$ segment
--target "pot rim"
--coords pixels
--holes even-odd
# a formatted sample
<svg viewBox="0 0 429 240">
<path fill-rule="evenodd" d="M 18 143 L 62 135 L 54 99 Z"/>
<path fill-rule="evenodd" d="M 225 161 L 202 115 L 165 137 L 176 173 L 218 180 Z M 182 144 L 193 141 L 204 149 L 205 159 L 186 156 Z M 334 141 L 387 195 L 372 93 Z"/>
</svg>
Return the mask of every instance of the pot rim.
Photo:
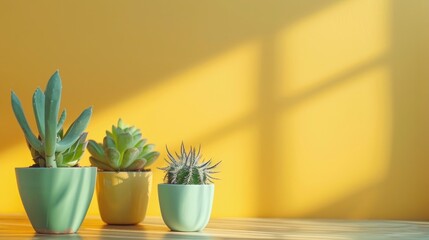
<svg viewBox="0 0 429 240">
<path fill-rule="evenodd" d="M 38 171 L 52 169 L 52 170 L 56 169 L 59 170 L 68 169 L 72 170 L 87 169 L 89 168 L 92 169 L 97 167 L 85 166 L 81 166 L 79 167 L 59 167 L 55 168 L 39 167 L 15 167 L 15 169 L 20 170 L 21 170 L 25 169 Z"/>
<path fill-rule="evenodd" d="M 185 187 L 187 186 L 192 187 L 196 187 L 200 186 L 203 187 L 207 186 L 208 187 L 216 185 L 212 183 L 208 184 L 177 184 L 161 183 L 157 184 L 160 185 L 170 186 L 179 187 Z"/>
<path fill-rule="evenodd" d="M 97 169 L 97 173 L 102 174 L 111 174 L 126 173 L 136 173 L 147 174 L 151 174 L 154 172 L 150 171 L 118 171 L 120 172 L 112 171 L 101 171 Z"/>
<path fill-rule="evenodd" d="M 113 173 L 122 172 L 139 172 L 143 173 L 148 172 L 152 172 L 152 170 L 142 171 L 114 171 L 102 170 L 98 169 L 99 172 Z"/>
</svg>

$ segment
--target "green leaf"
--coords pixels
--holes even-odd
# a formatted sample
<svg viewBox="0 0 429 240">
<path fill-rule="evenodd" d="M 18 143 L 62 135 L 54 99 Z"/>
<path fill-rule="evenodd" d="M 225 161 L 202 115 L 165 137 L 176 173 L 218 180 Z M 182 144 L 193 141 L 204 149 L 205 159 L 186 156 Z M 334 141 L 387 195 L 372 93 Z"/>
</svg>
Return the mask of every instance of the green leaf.
<svg viewBox="0 0 429 240">
<path fill-rule="evenodd" d="M 93 166 L 106 171 L 114 171 L 116 170 L 107 164 L 98 160 L 91 156 L 90 155 L 90 160 L 91 166 Z"/>
<path fill-rule="evenodd" d="M 80 136 L 83 133 L 87 126 L 89 122 L 90 118 L 92 114 L 92 107 L 89 107 L 82 112 L 79 117 L 75 120 L 67 131 L 64 137 L 61 141 L 57 143 L 57 151 L 59 152 L 63 151 L 71 146 Z"/>
<path fill-rule="evenodd" d="M 106 132 L 106 136 L 108 136 L 114 140 L 115 138 L 115 137 L 111 132 L 107 131 Z"/>
<path fill-rule="evenodd" d="M 99 144 L 93 140 L 89 140 L 88 143 L 87 148 L 91 155 L 98 160 L 101 161 L 105 160 L 105 155 L 104 150 L 101 144 Z"/>
<path fill-rule="evenodd" d="M 11 102 L 14 114 L 21 128 L 22 129 L 27 140 L 30 145 L 39 152 L 44 152 L 43 145 L 42 147 L 42 142 L 34 135 L 29 126 L 24 114 L 21 103 L 15 93 L 12 90 L 11 95 Z"/>
<path fill-rule="evenodd" d="M 125 169 L 131 165 L 137 158 L 140 152 L 137 148 L 129 148 L 124 152 L 123 159 L 121 165 L 121 169 Z"/>
<path fill-rule="evenodd" d="M 66 110 L 63 110 L 63 111 L 58 122 L 57 127 L 57 133 L 61 131 L 63 127 L 64 121 L 65 123 L 66 115 Z"/>
<path fill-rule="evenodd" d="M 64 135 L 64 132 L 62 128 L 58 131 L 57 136 L 59 139 L 59 140 L 63 139 Z M 58 139 L 57 140 L 58 142 Z"/>
<path fill-rule="evenodd" d="M 103 140 L 103 148 L 116 148 L 116 145 L 114 140 L 109 136 L 105 136 Z"/>
<path fill-rule="evenodd" d="M 133 146 L 137 148 L 141 151 L 142 151 L 144 146 L 145 146 L 147 140 L 145 139 L 141 139 Z"/>
<path fill-rule="evenodd" d="M 64 160 L 64 155 L 62 153 L 57 153 L 59 154 L 56 154 L 55 160 L 58 168 L 59 167 L 65 167 L 67 166 L 64 161 L 65 159 Z"/>
<path fill-rule="evenodd" d="M 128 132 L 133 135 L 139 134 L 140 133 L 139 129 L 133 126 L 131 127 L 129 127 L 125 130 Z"/>
<path fill-rule="evenodd" d="M 75 160 L 75 156 L 76 152 L 72 151 L 64 154 L 59 153 L 57 156 L 57 165 L 60 167 L 69 166 L 73 166 L 76 164 L 71 165 L 71 162 L 76 162 L 77 164 L 77 160 Z M 58 156 L 60 155 L 62 156 L 62 160 L 60 161 L 58 160 Z"/>
<path fill-rule="evenodd" d="M 55 154 L 57 145 L 56 139 L 57 137 L 57 118 L 59 110 L 61 98 L 62 85 L 60 76 L 58 71 L 56 71 L 49 80 L 45 90 L 45 136 L 44 140 L 45 146 L 45 158 L 47 162 L 47 167 L 54 167 Z M 57 152 L 63 152 L 67 147 Z"/>
<path fill-rule="evenodd" d="M 142 158 L 145 158 L 147 161 L 145 165 L 145 167 L 147 167 L 154 163 L 156 161 L 160 154 L 159 152 L 151 152 L 147 154 Z"/>
<path fill-rule="evenodd" d="M 39 135 L 43 141 L 44 137 L 45 139 L 45 96 L 43 92 L 42 92 L 40 88 L 37 88 L 33 95 L 33 110 L 35 117 L 37 126 L 39 133 Z"/>
<path fill-rule="evenodd" d="M 87 143 L 89 142 L 85 142 L 85 141 L 87 134 L 88 133 L 83 133 L 76 143 L 70 148 L 69 147 L 68 152 L 63 154 L 63 164 L 67 165 L 68 166 L 75 166 L 83 155 L 84 152 L 87 146 Z"/>
<path fill-rule="evenodd" d="M 112 125 L 112 128 L 111 132 L 113 136 L 113 138 L 115 141 L 116 143 L 116 140 L 118 132 L 118 128 L 116 126 Z"/>
<path fill-rule="evenodd" d="M 147 154 L 153 151 L 155 147 L 155 145 L 153 144 L 148 144 L 144 146 L 139 156 L 139 158 L 142 158 Z"/>
<path fill-rule="evenodd" d="M 125 133 L 120 133 L 117 137 L 117 148 L 120 153 L 123 154 L 125 150 L 134 146 L 132 143 L 133 139 L 131 134 L 124 132 Z"/>
<path fill-rule="evenodd" d="M 108 161 L 107 162 L 111 167 L 117 170 L 119 170 L 121 164 L 120 161 L 121 156 L 119 152 L 114 148 L 108 148 L 106 149 L 105 150 L 105 154 Z"/>
<path fill-rule="evenodd" d="M 87 141 L 80 144 L 79 145 L 79 146 L 76 151 L 76 156 L 74 157 L 78 160 L 80 160 L 84 153 L 87 148 L 87 146 L 88 142 Z"/>
<path fill-rule="evenodd" d="M 82 133 L 78 140 L 69 148 L 71 152 L 72 151 L 76 151 L 80 149 L 85 142 L 86 138 L 88 133 L 87 132 L 83 132 L 85 133 Z M 86 147 L 86 144 L 85 145 Z"/>
<path fill-rule="evenodd" d="M 120 128 L 116 128 L 115 134 L 116 138 L 119 134 L 124 133 L 125 133 L 125 130 Z"/>
<path fill-rule="evenodd" d="M 129 133 L 132 135 L 132 141 L 131 146 L 136 146 L 139 141 L 140 141 L 142 137 L 141 133 L 133 134 Z"/>
<path fill-rule="evenodd" d="M 136 160 L 129 166 L 124 170 L 132 171 L 135 170 L 140 170 L 144 168 L 142 167 L 144 167 L 146 163 L 146 159 L 140 159 Z"/>
<path fill-rule="evenodd" d="M 118 125 L 117 123 L 118 128 L 123 129 L 127 127 L 125 123 L 123 122 L 121 118 L 118 119 Z"/>
</svg>

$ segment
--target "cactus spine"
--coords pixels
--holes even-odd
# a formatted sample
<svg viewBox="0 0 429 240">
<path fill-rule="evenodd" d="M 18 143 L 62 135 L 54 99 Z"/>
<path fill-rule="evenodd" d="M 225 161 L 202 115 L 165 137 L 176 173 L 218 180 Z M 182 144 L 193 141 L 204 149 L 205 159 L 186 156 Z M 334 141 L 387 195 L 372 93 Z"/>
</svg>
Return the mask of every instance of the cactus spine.
<svg viewBox="0 0 429 240">
<path fill-rule="evenodd" d="M 209 184 L 214 182 L 212 181 L 217 179 L 210 175 L 218 172 L 213 171 L 219 164 L 220 162 L 215 163 L 217 164 L 212 165 L 212 160 L 206 161 L 199 164 L 201 157 L 200 151 L 201 146 L 196 153 L 196 148 L 191 147 L 188 153 L 185 148 L 183 142 L 181 145 L 181 150 L 180 154 L 175 153 L 177 159 L 171 154 L 167 146 L 166 148 L 169 160 L 166 159 L 166 161 L 169 165 L 163 168 L 158 168 L 166 173 L 163 181 L 169 184 L 191 184 L 195 185 L 200 184 Z"/>
<path fill-rule="evenodd" d="M 39 164 L 39 166 L 51 167 L 54 168 L 58 165 L 64 166 L 64 164 L 57 164 L 58 162 L 62 163 L 63 159 L 63 153 L 69 153 L 72 146 L 77 149 L 80 145 L 79 151 L 86 147 L 84 140 L 85 135 L 84 132 L 89 122 L 92 112 L 92 108 L 90 107 L 84 110 L 76 120 L 72 124 L 63 137 L 62 134 L 63 126 L 66 116 L 65 109 L 62 113 L 58 121 L 57 120 L 60 106 L 62 86 L 61 79 L 58 71 L 56 71 L 49 80 L 44 93 L 40 88 L 37 88 L 33 95 L 33 109 L 39 134 L 39 138 L 32 132 L 27 121 L 20 101 L 16 94 L 12 90 L 11 95 L 11 99 L 13 111 L 20 126 L 31 149 L 37 152 L 37 154 L 32 152 L 33 157 L 38 154 L 43 160 L 44 164 Z"/>
</svg>

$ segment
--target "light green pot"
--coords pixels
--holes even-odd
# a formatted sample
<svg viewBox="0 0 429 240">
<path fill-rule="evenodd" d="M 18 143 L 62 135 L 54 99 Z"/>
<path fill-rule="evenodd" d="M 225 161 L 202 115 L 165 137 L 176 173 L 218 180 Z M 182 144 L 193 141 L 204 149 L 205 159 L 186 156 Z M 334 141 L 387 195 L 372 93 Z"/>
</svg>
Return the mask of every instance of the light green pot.
<svg viewBox="0 0 429 240">
<path fill-rule="evenodd" d="M 16 175 L 20 196 L 26 212 L 35 231 L 39 233 L 75 233 L 79 228 L 86 214 L 94 192 L 95 181 L 96 177 L 96 167 L 77 167 L 75 168 L 16 168 Z"/>
<path fill-rule="evenodd" d="M 214 184 L 206 185 L 192 185 L 170 184 L 158 184 L 158 190 L 159 200 L 162 217 L 165 224 L 173 231 L 200 231 L 205 228 L 209 221 L 212 207 L 214 192 Z"/>
</svg>

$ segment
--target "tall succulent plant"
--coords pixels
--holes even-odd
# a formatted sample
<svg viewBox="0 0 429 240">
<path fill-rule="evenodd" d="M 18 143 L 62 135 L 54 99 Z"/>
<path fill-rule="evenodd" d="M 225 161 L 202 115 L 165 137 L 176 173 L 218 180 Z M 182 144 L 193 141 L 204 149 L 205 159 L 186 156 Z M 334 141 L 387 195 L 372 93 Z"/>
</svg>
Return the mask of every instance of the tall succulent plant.
<svg viewBox="0 0 429 240">
<path fill-rule="evenodd" d="M 176 159 L 171 153 L 166 146 L 167 153 L 169 160 L 166 159 L 166 161 L 169 165 L 163 168 L 158 168 L 166 173 L 164 179 L 165 182 L 171 184 L 191 184 L 195 185 L 208 184 L 213 183 L 213 180 L 217 179 L 210 174 L 218 173 L 214 170 L 221 162 L 217 162 L 216 164 L 212 165 L 212 160 L 200 163 L 201 156 L 200 152 L 201 146 L 196 153 L 196 148 L 190 147 L 189 152 L 186 151 L 183 142 L 181 145 L 181 150 L 180 154 L 175 153 Z"/>
<path fill-rule="evenodd" d="M 30 128 L 26 118 L 20 101 L 17 95 L 12 90 L 11 95 L 11 101 L 14 114 L 24 134 L 32 154 L 34 160 L 39 167 L 46 167 L 50 168 L 70 166 L 76 165 L 86 147 L 86 133 L 84 133 L 92 114 L 92 107 L 85 109 L 75 121 L 71 125 L 64 135 L 63 132 L 63 127 L 66 117 L 66 113 L 65 109 L 58 120 L 58 115 L 60 106 L 62 87 L 61 79 L 58 70 L 51 77 L 48 82 L 44 93 L 40 88 L 37 88 L 33 95 L 33 109 L 37 125 L 38 133 L 37 137 Z"/>
<path fill-rule="evenodd" d="M 117 125 L 117 126 L 112 125 L 112 132 L 107 131 L 102 143 L 98 143 L 93 140 L 89 140 L 88 146 L 88 150 L 91 154 L 90 159 L 91 164 L 97 167 L 101 170 L 108 171 L 144 171 L 159 157 L 159 152 L 155 151 L 154 150 L 155 145 L 151 144 L 146 144 L 147 140 L 142 138 L 142 135 L 139 129 L 133 126 L 126 126 L 120 118 Z"/>
</svg>

